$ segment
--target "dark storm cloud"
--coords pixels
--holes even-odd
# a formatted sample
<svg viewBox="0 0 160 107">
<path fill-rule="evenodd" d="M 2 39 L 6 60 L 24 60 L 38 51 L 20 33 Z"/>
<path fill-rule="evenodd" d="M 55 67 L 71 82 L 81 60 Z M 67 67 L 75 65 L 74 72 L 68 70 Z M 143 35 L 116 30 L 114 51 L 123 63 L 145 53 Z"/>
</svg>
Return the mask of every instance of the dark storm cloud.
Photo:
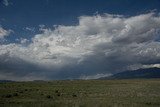
<svg viewBox="0 0 160 107">
<path fill-rule="evenodd" d="M 109 14 L 92 16 L 81 16 L 79 19 L 79 24 L 75 26 L 57 26 L 54 30 L 48 29 L 43 28 L 43 33 L 35 35 L 32 39 L 31 43 L 27 45 L 10 43 L 11 44 L 4 44 L 0 45 L 0 78 L 3 79 L 24 80 L 45 79 L 63 79 L 82 78 L 84 79 L 95 78 L 108 75 L 130 69 L 134 69 L 144 67 L 159 66 L 160 60 L 160 44 L 159 40 L 160 24 L 160 17 L 152 12 L 147 14 L 142 14 L 132 17 L 127 17 L 119 15 L 113 15 Z"/>
</svg>

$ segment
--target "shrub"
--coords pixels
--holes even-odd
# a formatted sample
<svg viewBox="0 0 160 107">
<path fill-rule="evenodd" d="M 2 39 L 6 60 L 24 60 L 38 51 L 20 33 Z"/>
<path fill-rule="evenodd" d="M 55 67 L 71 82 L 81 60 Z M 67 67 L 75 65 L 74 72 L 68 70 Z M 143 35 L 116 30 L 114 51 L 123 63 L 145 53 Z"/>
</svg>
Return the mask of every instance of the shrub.
<svg viewBox="0 0 160 107">
<path fill-rule="evenodd" d="M 71 95 L 74 97 L 77 97 L 77 95 L 75 94 Z"/>
<path fill-rule="evenodd" d="M 61 96 L 61 93 L 59 92 L 58 91 L 57 96 Z"/>
<path fill-rule="evenodd" d="M 55 90 L 55 93 L 59 93 L 59 90 Z"/>
<path fill-rule="evenodd" d="M 13 96 L 18 96 L 18 93 L 13 93 Z"/>
<path fill-rule="evenodd" d="M 49 99 L 51 99 L 53 97 L 50 95 L 45 96 Z"/>
<path fill-rule="evenodd" d="M 10 94 L 8 94 L 3 97 L 7 98 L 11 98 L 13 96 Z"/>
</svg>

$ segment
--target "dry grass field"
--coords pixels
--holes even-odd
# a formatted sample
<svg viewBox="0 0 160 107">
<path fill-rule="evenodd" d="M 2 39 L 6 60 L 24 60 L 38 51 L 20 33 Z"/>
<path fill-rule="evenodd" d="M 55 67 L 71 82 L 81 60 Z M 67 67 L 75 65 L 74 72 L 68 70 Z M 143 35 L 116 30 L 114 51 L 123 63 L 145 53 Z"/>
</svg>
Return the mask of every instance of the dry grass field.
<svg viewBox="0 0 160 107">
<path fill-rule="evenodd" d="M 23 82 L 16 82 L 0 83 L 0 107 L 159 107 L 160 105 L 160 79 L 134 79 L 132 80 L 77 80 L 69 81 L 71 80 L 61 81 L 49 81 L 43 82 L 45 81 Z"/>
</svg>

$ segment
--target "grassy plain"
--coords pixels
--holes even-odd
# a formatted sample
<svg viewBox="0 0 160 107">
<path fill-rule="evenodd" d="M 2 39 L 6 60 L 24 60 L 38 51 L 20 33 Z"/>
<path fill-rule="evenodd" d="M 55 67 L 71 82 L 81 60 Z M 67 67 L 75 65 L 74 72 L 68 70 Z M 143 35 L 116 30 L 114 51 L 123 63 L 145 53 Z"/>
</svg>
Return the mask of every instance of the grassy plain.
<svg viewBox="0 0 160 107">
<path fill-rule="evenodd" d="M 69 81 L 71 80 L 61 81 L 49 81 L 45 82 L 41 81 L 33 82 L 18 82 L 0 83 L 0 107 L 160 107 L 160 79 L 134 79 L 130 80 L 77 80 Z"/>
</svg>

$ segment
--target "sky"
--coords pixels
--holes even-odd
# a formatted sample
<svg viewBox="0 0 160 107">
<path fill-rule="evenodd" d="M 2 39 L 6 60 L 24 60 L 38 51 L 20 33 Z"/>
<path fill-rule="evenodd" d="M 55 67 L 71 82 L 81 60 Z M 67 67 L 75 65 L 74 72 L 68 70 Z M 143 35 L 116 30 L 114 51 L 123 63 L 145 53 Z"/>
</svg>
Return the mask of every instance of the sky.
<svg viewBox="0 0 160 107">
<path fill-rule="evenodd" d="M 35 80 L 50 80 L 73 79 L 95 79 L 101 77 L 109 76 L 113 74 L 128 70 L 140 69 L 141 68 L 160 67 L 160 0 L 87 0 L 0 0 L 0 80 L 7 80 L 26 81 Z"/>
</svg>

